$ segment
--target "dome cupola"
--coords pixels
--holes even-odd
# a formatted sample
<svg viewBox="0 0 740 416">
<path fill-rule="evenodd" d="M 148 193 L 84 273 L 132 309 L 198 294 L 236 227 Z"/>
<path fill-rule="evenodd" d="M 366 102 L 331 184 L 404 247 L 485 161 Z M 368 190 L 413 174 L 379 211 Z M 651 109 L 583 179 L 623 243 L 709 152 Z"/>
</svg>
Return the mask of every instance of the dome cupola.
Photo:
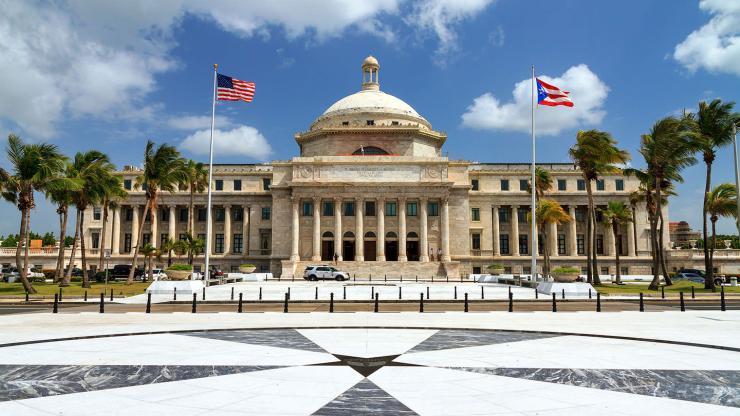
<svg viewBox="0 0 740 416">
<path fill-rule="evenodd" d="M 363 60 L 362 69 L 362 90 L 379 90 L 379 80 L 378 76 L 379 72 L 379 64 L 376 58 L 371 55 Z"/>
</svg>

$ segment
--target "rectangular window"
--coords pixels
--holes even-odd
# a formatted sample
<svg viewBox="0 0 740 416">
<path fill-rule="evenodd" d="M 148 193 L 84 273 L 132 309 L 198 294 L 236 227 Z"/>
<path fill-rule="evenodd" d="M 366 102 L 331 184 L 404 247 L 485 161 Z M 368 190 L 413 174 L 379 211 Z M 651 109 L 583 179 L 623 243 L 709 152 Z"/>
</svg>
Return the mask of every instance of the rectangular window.
<svg viewBox="0 0 740 416">
<path fill-rule="evenodd" d="M 232 215 L 233 221 L 238 222 L 242 222 L 243 220 L 244 215 L 244 211 L 242 207 L 234 207 L 236 208 L 232 208 Z"/>
<path fill-rule="evenodd" d="M 215 237 L 214 252 L 217 254 L 222 254 L 224 251 L 224 234 L 216 234 Z"/>
<path fill-rule="evenodd" d="M 179 221 L 182 222 L 187 222 L 188 220 L 189 209 L 187 208 L 181 208 L 179 212 Z"/>
<path fill-rule="evenodd" d="M 518 219 L 519 224 L 520 223 L 524 223 L 528 221 L 527 220 L 528 209 L 526 208 L 519 207 L 517 211 Z"/>
<path fill-rule="evenodd" d="M 596 190 L 599 191 L 604 191 L 605 189 L 605 181 L 602 179 L 600 179 L 596 181 Z"/>
<path fill-rule="evenodd" d="M 124 252 L 129 253 L 131 252 L 132 246 L 132 234 L 130 233 L 125 233 L 124 236 Z"/>
<path fill-rule="evenodd" d="M 502 223 L 509 223 L 510 219 L 510 208 L 500 207 L 499 210 L 499 222 Z"/>
<path fill-rule="evenodd" d="M 604 243 L 603 234 L 597 234 L 596 237 L 596 251 L 598 255 L 603 255 L 604 253 Z"/>
<path fill-rule="evenodd" d="M 240 232 L 239 234 L 234 234 L 233 237 L 233 251 L 236 255 L 243 252 L 243 236 Z"/>
<path fill-rule="evenodd" d="M 124 189 L 128 190 L 132 190 L 132 180 L 130 179 L 124 179 Z"/>
<path fill-rule="evenodd" d="M 428 216 L 439 216 L 439 203 L 437 202 L 428 202 Z"/>
<path fill-rule="evenodd" d="M 480 208 L 471 208 L 471 220 L 474 221 L 480 221 Z"/>
<path fill-rule="evenodd" d="M 167 207 L 163 207 L 165 208 L 158 208 L 160 212 L 159 213 L 159 217 L 162 222 L 169 222 L 169 208 Z"/>
<path fill-rule="evenodd" d="M 585 180 L 582 179 L 578 179 L 577 182 L 577 190 L 580 191 L 586 191 Z"/>
<path fill-rule="evenodd" d="M 259 235 L 260 241 L 259 239 L 260 254 L 269 254 L 271 246 L 271 229 L 259 229 Z"/>
<path fill-rule="evenodd" d="M 376 206 L 375 201 L 365 201 L 365 213 L 364 211 L 365 216 L 375 216 L 376 214 Z"/>
<path fill-rule="evenodd" d="M 100 245 L 100 233 L 95 232 L 91 234 L 92 248 L 94 249 L 98 249 Z"/>
<path fill-rule="evenodd" d="M 480 266 L 476 266 L 472 268 L 473 272 L 473 274 L 481 274 L 481 268 Z"/>
<path fill-rule="evenodd" d="M 595 214 L 595 219 L 597 223 L 600 223 L 604 221 L 602 209 L 598 209 L 597 207 Z"/>
<path fill-rule="evenodd" d="M 476 191 L 480 190 L 479 189 L 479 180 L 477 179 L 472 179 L 471 182 L 471 190 Z"/>
<path fill-rule="evenodd" d="M 615 187 L 617 191 L 624 191 L 624 180 L 622 179 L 616 179 L 615 182 Z"/>
<path fill-rule="evenodd" d="M 310 201 L 303 201 L 302 206 L 302 216 L 307 217 L 313 216 L 313 203 Z"/>
<path fill-rule="evenodd" d="M 225 209 L 223 208 L 214 208 L 214 213 L 215 221 L 218 222 L 224 222 L 225 220 Z"/>
<path fill-rule="evenodd" d="M 125 221 L 129 222 L 132 221 L 133 217 L 133 208 L 127 208 L 125 211 Z"/>
<path fill-rule="evenodd" d="M 218 191 L 223 191 L 223 180 L 215 180 L 215 190 Z"/>
<path fill-rule="evenodd" d="M 143 236 L 142 241 L 140 245 L 141 246 L 149 244 L 151 244 L 151 233 L 144 233 Z"/>
<path fill-rule="evenodd" d="M 93 219 L 96 220 L 101 220 L 102 217 L 101 212 L 101 208 L 97 207 L 94 207 L 93 210 Z"/>
<path fill-rule="evenodd" d="M 271 186 L 271 179 L 269 178 L 263 178 L 262 181 L 262 189 L 265 191 L 269 191 Z"/>
<path fill-rule="evenodd" d="M 575 218 L 577 222 L 585 222 L 586 220 L 586 214 L 587 210 L 583 207 L 576 207 L 575 212 Z"/>
<path fill-rule="evenodd" d="M 623 266 L 620 268 L 622 276 L 623 275 L 628 275 L 629 273 L 629 267 L 627 266 Z"/>
<path fill-rule="evenodd" d="M 169 239 L 169 234 L 167 233 L 161 233 L 160 236 L 160 246 L 158 247 L 162 247 Z"/>
<path fill-rule="evenodd" d="M 396 216 L 397 214 L 397 203 L 395 202 L 386 202 L 385 211 L 385 215 L 388 216 Z"/>
<path fill-rule="evenodd" d="M 507 234 L 500 234 L 500 242 L 499 240 L 500 247 L 500 251 L 502 255 L 506 255 L 510 254 L 509 243 L 509 235 Z"/>
<path fill-rule="evenodd" d="M 500 182 L 500 187 L 502 191 L 509 191 L 509 180 L 507 179 L 501 179 Z"/>
<path fill-rule="evenodd" d="M 334 214 L 334 203 L 331 201 L 324 201 L 322 207 L 322 215 L 325 216 L 333 216 Z"/>
<path fill-rule="evenodd" d="M 609 273 L 609 267 L 602 267 L 601 270 L 601 274 L 604 275 L 608 275 Z"/>
<path fill-rule="evenodd" d="M 366 120 L 366 125 L 371 126 L 375 125 L 375 124 L 374 120 Z"/>
<path fill-rule="evenodd" d="M 473 233 L 471 237 L 472 237 L 471 244 L 473 250 L 479 250 L 481 249 L 480 238 L 480 234 L 478 233 Z"/>
<path fill-rule="evenodd" d="M 526 235 L 519 235 L 519 253 L 524 255 L 528 254 L 528 236 Z"/>
<path fill-rule="evenodd" d="M 523 274 L 529 275 L 530 273 L 531 275 L 531 266 L 523 266 Z"/>
<path fill-rule="evenodd" d="M 202 241 L 204 244 L 205 247 L 206 235 L 207 234 L 201 233 L 197 235 L 197 239 Z"/>
<path fill-rule="evenodd" d="M 585 253 L 585 238 L 584 234 L 577 234 L 577 239 L 576 237 L 577 243 L 577 254 L 580 255 L 584 255 Z"/>
<path fill-rule="evenodd" d="M 185 233 L 180 233 L 179 236 L 179 241 L 183 241 L 186 240 L 187 236 Z"/>
<path fill-rule="evenodd" d="M 529 181 L 526 179 L 520 179 L 519 182 L 519 190 L 522 191 L 527 191 L 529 187 Z"/>
<path fill-rule="evenodd" d="M 567 181 L 564 179 L 558 179 L 557 184 L 558 182 L 558 190 L 561 191 L 566 191 L 567 189 Z"/>
<path fill-rule="evenodd" d="M 198 208 L 197 211 L 197 221 L 202 222 L 203 222 L 207 220 L 207 210 L 204 208 Z"/>
<path fill-rule="evenodd" d="M 557 237 L 557 251 L 559 255 L 565 255 L 566 253 L 566 235 L 564 234 L 558 234 Z"/>
<path fill-rule="evenodd" d="M 417 202 L 408 202 L 407 205 L 407 216 L 417 216 L 418 214 L 418 206 Z"/>
<path fill-rule="evenodd" d="M 262 207 L 261 214 L 261 219 L 264 220 L 270 220 L 271 216 L 271 207 Z"/>
<path fill-rule="evenodd" d="M 242 181 L 240 180 L 234 180 L 233 183 L 233 190 L 236 191 L 241 191 L 242 189 Z"/>
<path fill-rule="evenodd" d="M 352 201 L 348 201 L 343 203 L 343 215 L 346 216 L 355 216 L 355 203 Z"/>
<path fill-rule="evenodd" d="M 544 239 L 542 234 L 538 234 L 537 242 L 538 248 L 538 254 L 541 255 L 544 253 Z"/>
</svg>

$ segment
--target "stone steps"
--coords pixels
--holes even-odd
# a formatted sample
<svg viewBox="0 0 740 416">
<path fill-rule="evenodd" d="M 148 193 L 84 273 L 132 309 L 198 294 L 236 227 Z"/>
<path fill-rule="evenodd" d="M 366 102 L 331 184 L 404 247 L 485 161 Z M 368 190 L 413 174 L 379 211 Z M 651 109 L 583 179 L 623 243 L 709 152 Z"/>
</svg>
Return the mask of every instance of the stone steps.
<svg viewBox="0 0 740 416">
<path fill-rule="evenodd" d="M 351 261 L 329 262 L 298 261 L 300 262 L 284 262 L 283 269 L 283 278 L 295 274 L 296 278 L 302 277 L 303 271 L 307 266 L 321 264 L 330 265 L 355 277 L 365 279 L 374 278 L 381 279 L 385 277 L 396 280 L 401 278 L 408 279 L 430 280 L 433 278 L 459 277 L 459 264 L 455 262 L 420 262 L 416 261 L 404 262 L 388 262 L 366 261 L 361 262 Z M 293 263 L 288 266 L 284 263 Z"/>
</svg>

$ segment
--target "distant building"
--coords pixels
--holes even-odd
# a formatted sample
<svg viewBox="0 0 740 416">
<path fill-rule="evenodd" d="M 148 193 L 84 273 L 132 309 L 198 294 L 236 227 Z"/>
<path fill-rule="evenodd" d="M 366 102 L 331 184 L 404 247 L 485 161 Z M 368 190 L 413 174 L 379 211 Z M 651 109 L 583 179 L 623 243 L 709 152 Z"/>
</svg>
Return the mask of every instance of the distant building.
<svg viewBox="0 0 740 416">
<path fill-rule="evenodd" d="M 701 232 L 692 230 L 689 224 L 685 221 L 678 221 L 676 222 L 669 222 L 669 229 L 670 241 L 676 249 L 680 247 L 685 248 L 689 248 L 693 240 L 694 243 L 701 238 Z"/>
</svg>

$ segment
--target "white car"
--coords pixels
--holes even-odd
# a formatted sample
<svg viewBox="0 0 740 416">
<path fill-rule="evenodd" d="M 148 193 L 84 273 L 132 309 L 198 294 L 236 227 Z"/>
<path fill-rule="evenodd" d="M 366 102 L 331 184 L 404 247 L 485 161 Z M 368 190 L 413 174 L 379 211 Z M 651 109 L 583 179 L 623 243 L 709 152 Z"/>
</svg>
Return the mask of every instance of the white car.
<svg viewBox="0 0 740 416">
<path fill-rule="evenodd" d="M 163 269 L 154 268 L 153 270 L 152 268 L 152 277 L 153 281 L 163 280 L 167 280 L 167 275 Z"/>
<path fill-rule="evenodd" d="M 308 266 L 304 271 L 303 278 L 306 280 L 312 280 L 314 281 L 322 279 L 328 279 L 340 281 L 349 280 L 350 276 L 347 272 L 340 271 L 335 268 L 331 266 L 325 265 L 314 265 L 312 266 Z"/>
</svg>

